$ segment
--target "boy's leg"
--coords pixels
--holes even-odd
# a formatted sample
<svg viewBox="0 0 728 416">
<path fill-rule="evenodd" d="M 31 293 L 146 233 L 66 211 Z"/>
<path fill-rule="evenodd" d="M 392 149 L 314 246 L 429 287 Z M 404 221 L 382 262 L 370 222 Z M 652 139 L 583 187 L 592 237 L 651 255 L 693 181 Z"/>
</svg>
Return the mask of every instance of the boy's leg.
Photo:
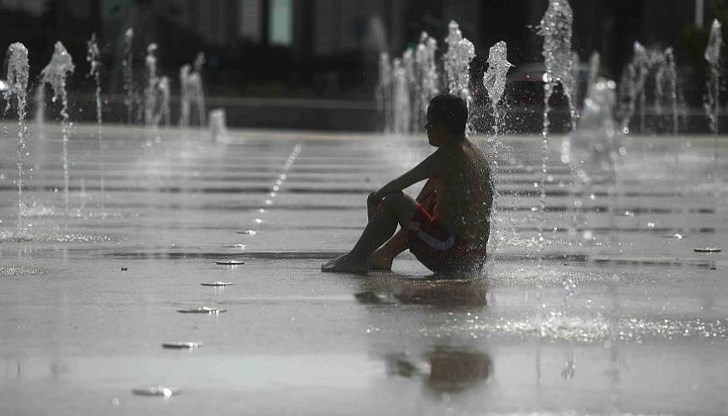
<svg viewBox="0 0 728 416">
<path fill-rule="evenodd" d="M 382 246 L 375 251 L 370 257 L 369 264 L 372 269 L 379 270 L 391 270 L 392 264 L 395 257 L 409 248 L 409 242 L 408 229 L 404 228 L 400 228 L 395 235 Z M 430 178 L 426 184 L 422 191 L 418 196 L 416 201 L 424 206 L 432 212 L 435 202 L 435 194 L 432 183 Z M 377 212 L 378 206 L 368 199 L 368 213 L 371 219 L 372 214 Z"/>
<path fill-rule="evenodd" d="M 372 213 L 370 220 L 356 244 L 348 254 L 322 265 L 322 271 L 329 272 L 353 272 L 362 273 L 368 271 L 368 259 L 373 252 L 391 238 L 395 231 L 398 224 L 404 229 L 408 229 L 410 220 L 416 208 L 415 201 L 410 197 L 402 193 L 398 193 L 389 195 L 382 200 L 381 205 L 377 211 Z"/>
<path fill-rule="evenodd" d="M 391 270 L 392 264 L 395 257 L 409 248 L 409 238 L 407 229 L 400 228 L 391 239 L 390 239 L 382 246 L 375 251 L 369 258 L 369 264 L 372 269 L 379 270 Z"/>
</svg>

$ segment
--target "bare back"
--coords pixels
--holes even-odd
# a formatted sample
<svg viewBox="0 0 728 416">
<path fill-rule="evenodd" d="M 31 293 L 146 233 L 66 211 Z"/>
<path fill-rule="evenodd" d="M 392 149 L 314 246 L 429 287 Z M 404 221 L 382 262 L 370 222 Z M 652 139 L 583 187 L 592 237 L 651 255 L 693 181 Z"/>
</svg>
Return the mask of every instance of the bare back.
<svg viewBox="0 0 728 416">
<path fill-rule="evenodd" d="M 437 157 L 438 164 L 435 176 L 439 183 L 435 217 L 440 221 L 452 232 L 462 238 L 474 244 L 484 247 L 487 243 L 490 231 L 490 216 L 493 200 L 493 192 L 489 167 L 484 154 L 469 140 L 465 139 L 461 144 L 440 147 L 437 151 L 442 153 Z"/>
</svg>

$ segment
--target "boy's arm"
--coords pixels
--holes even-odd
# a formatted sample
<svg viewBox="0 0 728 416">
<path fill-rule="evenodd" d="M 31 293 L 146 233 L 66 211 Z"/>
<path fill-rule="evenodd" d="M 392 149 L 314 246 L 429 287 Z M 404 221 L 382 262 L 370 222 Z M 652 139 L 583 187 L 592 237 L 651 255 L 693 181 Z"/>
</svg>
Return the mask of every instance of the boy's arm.
<svg viewBox="0 0 728 416">
<path fill-rule="evenodd" d="M 381 200 L 387 195 L 392 193 L 399 192 L 408 187 L 416 183 L 434 176 L 439 169 L 441 157 L 440 148 L 414 168 L 388 183 L 372 195 L 372 199 L 377 200 Z"/>
<path fill-rule="evenodd" d="M 433 178 L 429 178 L 416 198 L 416 202 L 422 202 L 428 200 L 433 194 L 437 189 L 437 185 Z"/>
</svg>

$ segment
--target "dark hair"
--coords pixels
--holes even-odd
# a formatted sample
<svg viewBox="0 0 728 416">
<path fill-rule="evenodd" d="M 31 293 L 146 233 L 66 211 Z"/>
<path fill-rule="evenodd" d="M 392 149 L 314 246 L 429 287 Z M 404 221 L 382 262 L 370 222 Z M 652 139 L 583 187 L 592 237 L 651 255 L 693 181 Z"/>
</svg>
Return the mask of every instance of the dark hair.
<svg viewBox="0 0 728 416">
<path fill-rule="evenodd" d="M 428 112 L 435 121 L 443 121 L 452 138 L 456 140 L 465 138 L 465 130 L 468 117 L 468 110 L 466 102 L 462 98 L 449 94 L 442 94 L 436 96 L 431 100 L 428 108 Z"/>
</svg>

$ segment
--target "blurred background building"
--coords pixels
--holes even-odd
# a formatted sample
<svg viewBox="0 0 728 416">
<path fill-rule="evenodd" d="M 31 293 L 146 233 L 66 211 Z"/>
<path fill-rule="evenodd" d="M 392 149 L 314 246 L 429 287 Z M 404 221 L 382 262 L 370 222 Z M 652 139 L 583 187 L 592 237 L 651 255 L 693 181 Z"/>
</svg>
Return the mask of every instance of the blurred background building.
<svg viewBox="0 0 728 416">
<path fill-rule="evenodd" d="M 472 68 L 475 76 L 482 72 L 489 46 L 502 39 L 508 43 L 509 60 L 517 66 L 541 60 L 541 39 L 534 32 L 548 4 L 545 0 L 152 0 L 0 0 L 0 44 L 3 48 L 15 41 L 23 42 L 30 51 L 32 80 L 49 60 L 56 40 L 63 41 L 78 66 L 72 85 L 80 95 L 93 87 L 85 75 L 86 42 L 94 31 L 100 37 L 105 68 L 104 85 L 113 105 L 115 94 L 121 94 L 120 68 L 122 35 L 128 27 L 135 30 L 135 58 L 142 76 L 145 46 L 153 41 L 159 45 L 160 73 L 172 77 L 174 91 L 179 89 L 177 74 L 181 65 L 191 62 L 200 50 L 208 56 L 203 79 L 213 104 L 242 108 L 230 118 L 232 124 L 266 126 L 273 123 L 284 128 L 310 118 L 315 113 L 279 113 L 283 108 L 326 109 L 359 112 L 353 125 L 313 125 L 309 127 L 364 129 L 376 120 L 367 114 L 374 111 L 373 92 L 377 76 L 377 61 L 380 51 L 396 55 L 415 44 L 423 30 L 443 41 L 449 20 L 457 20 L 465 36 L 475 44 L 477 56 Z M 622 67 L 630 60 L 635 39 L 650 47 L 674 46 L 687 103 L 700 107 L 706 69 L 703 54 L 712 18 L 728 21 L 728 0 L 571 0 L 575 18 L 573 47 L 585 61 L 594 50 L 602 53 L 603 75 L 619 80 Z"/>
</svg>

